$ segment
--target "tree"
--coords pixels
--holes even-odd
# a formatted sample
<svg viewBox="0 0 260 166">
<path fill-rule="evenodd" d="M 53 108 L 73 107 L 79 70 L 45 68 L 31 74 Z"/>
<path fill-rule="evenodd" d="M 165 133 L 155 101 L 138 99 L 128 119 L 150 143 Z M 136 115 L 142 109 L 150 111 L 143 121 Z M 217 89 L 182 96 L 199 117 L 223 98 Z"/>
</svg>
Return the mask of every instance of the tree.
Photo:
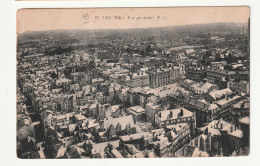
<svg viewBox="0 0 260 166">
<path fill-rule="evenodd" d="M 129 48 L 126 48 L 126 52 L 129 53 L 131 52 Z"/>
<path fill-rule="evenodd" d="M 215 60 L 217 61 L 221 61 L 222 60 L 219 53 L 218 53 L 216 54 L 215 55 Z"/>
<path fill-rule="evenodd" d="M 146 52 L 151 52 L 152 50 L 151 46 L 149 44 L 146 48 Z"/>
<path fill-rule="evenodd" d="M 101 139 L 99 133 L 94 129 L 92 133 L 93 136 L 95 140 L 95 142 L 98 142 L 96 143 L 100 142 Z"/>
<path fill-rule="evenodd" d="M 173 140 L 172 134 L 170 132 L 168 135 L 167 133 L 167 137 L 170 142 L 174 141 Z"/>
<path fill-rule="evenodd" d="M 76 123 L 76 118 L 74 114 L 73 116 L 69 117 L 69 119 L 73 125 L 74 124 Z"/>
<path fill-rule="evenodd" d="M 145 148 L 145 143 L 144 136 L 142 136 L 139 142 L 139 146 L 140 150 L 144 150 Z"/>
<path fill-rule="evenodd" d="M 93 145 L 90 143 L 86 143 L 88 144 L 84 143 L 85 145 L 84 150 L 85 148 L 86 154 L 86 155 L 90 156 L 92 153 Z"/>
<path fill-rule="evenodd" d="M 80 158 L 80 155 L 78 153 L 76 148 L 74 147 L 68 147 L 67 152 L 68 158 L 72 158 L 77 159 L 75 158 Z"/>
<path fill-rule="evenodd" d="M 56 156 L 57 149 L 56 146 L 59 142 L 60 143 L 58 139 L 58 136 L 56 131 L 51 129 L 52 128 L 47 128 L 45 134 L 44 149 L 44 153 L 47 159 L 48 158 L 55 158 Z"/>
</svg>

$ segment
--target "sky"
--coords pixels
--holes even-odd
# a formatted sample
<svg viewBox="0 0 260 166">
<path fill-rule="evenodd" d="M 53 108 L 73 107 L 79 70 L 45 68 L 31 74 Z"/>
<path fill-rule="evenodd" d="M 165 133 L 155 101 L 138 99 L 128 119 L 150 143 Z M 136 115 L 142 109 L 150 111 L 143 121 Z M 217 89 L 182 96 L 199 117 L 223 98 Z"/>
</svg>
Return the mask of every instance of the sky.
<svg viewBox="0 0 260 166">
<path fill-rule="evenodd" d="M 194 24 L 203 24 L 221 22 L 231 22 L 246 23 L 250 15 L 250 11 L 249 7 L 243 6 L 238 7 L 189 7 L 155 8 L 99 8 L 77 9 L 21 9 L 17 11 L 17 33 L 22 33 L 28 31 L 38 31 L 64 29 L 118 29 L 141 28 L 159 27 L 174 26 Z"/>
</svg>

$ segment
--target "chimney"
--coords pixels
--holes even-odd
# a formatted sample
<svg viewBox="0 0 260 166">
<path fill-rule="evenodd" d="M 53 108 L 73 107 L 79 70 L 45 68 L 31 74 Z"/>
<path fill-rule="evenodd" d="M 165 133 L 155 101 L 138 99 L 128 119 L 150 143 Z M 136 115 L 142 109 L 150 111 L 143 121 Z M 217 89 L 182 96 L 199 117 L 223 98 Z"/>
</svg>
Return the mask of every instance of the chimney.
<svg viewBox="0 0 260 166">
<path fill-rule="evenodd" d="M 169 118 L 172 118 L 173 116 L 172 110 L 171 112 L 170 110 Z"/>
<path fill-rule="evenodd" d="M 178 115 L 179 117 L 183 116 L 183 109 L 181 109 L 179 114 Z"/>
<path fill-rule="evenodd" d="M 244 101 L 241 105 L 242 110 L 243 109 L 245 105 Z"/>
<path fill-rule="evenodd" d="M 173 131 L 176 135 L 177 133 L 176 128 L 173 128 Z"/>
<path fill-rule="evenodd" d="M 229 98 L 227 94 L 226 96 L 226 100 L 230 99 Z"/>
<path fill-rule="evenodd" d="M 161 112 L 158 112 L 159 117 L 161 118 Z"/>
</svg>

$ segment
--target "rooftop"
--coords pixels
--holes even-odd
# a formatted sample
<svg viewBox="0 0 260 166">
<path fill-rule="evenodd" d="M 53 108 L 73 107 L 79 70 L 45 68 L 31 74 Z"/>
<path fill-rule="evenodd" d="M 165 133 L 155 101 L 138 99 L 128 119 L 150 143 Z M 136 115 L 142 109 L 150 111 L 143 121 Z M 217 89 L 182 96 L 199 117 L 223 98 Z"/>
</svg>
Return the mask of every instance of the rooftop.
<svg viewBox="0 0 260 166">
<path fill-rule="evenodd" d="M 160 112 L 161 116 L 161 121 L 164 121 L 172 119 L 176 119 L 185 117 L 189 117 L 194 115 L 194 113 L 193 113 L 188 110 L 184 108 L 177 108 L 179 109 L 168 110 L 162 111 Z M 181 114 L 181 109 L 184 112 L 182 113 Z M 169 115 L 172 114 L 172 116 Z"/>
<path fill-rule="evenodd" d="M 245 116 L 247 117 L 244 117 L 240 119 L 239 120 L 240 123 L 249 125 L 250 121 L 250 120 L 249 116 Z"/>
<path fill-rule="evenodd" d="M 104 122 L 104 128 L 107 129 L 112 125 L 115 129 L 117 125 L 120 124 L 121 126 L 121 130 L 124 130 L 128 124 L 129 125 L 132 127 L 134 127 L 134 122 L 132 116 L 133 115 L 128 115 L 130 116 L 126 116 L 117 118 L 112 118 L 110 117 L 105 119 Z"/>
<path fill-rule="evenodd" d="M 133 106 L 135 107 L 131 107 L 129 108 L 130 112 L 137 114 L 145 113 L 145 109 L 140 106 Z"/>
<path fill-rule="evenodd" d="M 243 131 L 238 129 L 236 129 L 236 130 L 230 133 L 230 135 L 240 138 L 244 137 L 243 136 Z"/>
<path fill-rule="evenodd" d="M 224 95 L 228 95 L 232 94 L 232 90 L 228 89 L 230 88 L 225 88 L 227 89 L 215 90 L 210 92 L 209 95 L 214 99 L 216 99 L 222 97 Z"/>
</svg>

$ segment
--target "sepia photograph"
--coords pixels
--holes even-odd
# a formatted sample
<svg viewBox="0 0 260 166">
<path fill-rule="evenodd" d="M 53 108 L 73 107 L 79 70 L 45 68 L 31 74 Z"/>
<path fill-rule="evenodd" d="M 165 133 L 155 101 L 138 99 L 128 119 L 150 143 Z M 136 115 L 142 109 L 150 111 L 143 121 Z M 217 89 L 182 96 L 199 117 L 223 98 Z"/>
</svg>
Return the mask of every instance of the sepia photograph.
<svg viewBox="0 0 260 166">
<path fill-rule="evenodd" d="M 47 8 L 21 9 L 17 10 L 16 44 L 16 153 L 19 159 L 72 159 L 115 158 L 181 158 L 204 157 L 227 157 L 248 156 L 250 152 L 250 8 L 246 6 L 239 6 L 219 7 L 208 6 L 204 7 L 116 8 L 74 8 L 69 9 Z"/>
</svg>

